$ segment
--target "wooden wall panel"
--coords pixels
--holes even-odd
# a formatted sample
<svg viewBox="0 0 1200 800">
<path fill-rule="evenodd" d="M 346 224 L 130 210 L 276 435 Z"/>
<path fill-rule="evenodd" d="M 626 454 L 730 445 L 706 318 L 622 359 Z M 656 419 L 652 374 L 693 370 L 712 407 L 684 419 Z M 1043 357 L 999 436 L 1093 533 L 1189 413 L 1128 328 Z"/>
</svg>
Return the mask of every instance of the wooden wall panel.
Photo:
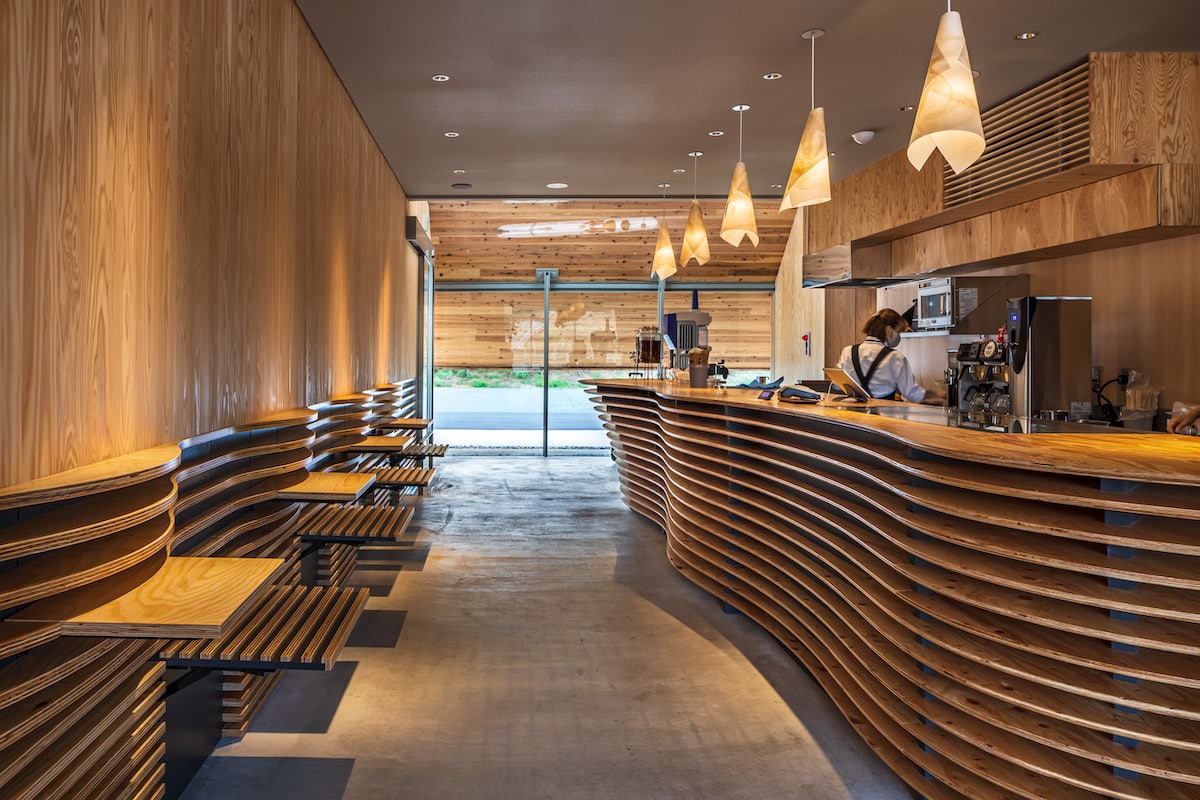
<svg viewBox="0 0 1200 800">
<path fill-rule="evenodd" d="M 892 275 L 913 275 L 954 265 L 966 264 L 985 260 L 991 256 L 991 228 L 989 215 L 983 215 L 898 239 L 884 246 L 891 248 Z"/>
<path fill-rule="evenodd" d="M 824 365 L 825 290 L 817 288 L 803 288 L 803 250 L 805 213 L 797 213 L 776 281 L 774 305 L 773 356 L 773 375 L 786 377 L 789 381 L 823 378 L 821 370 Z M 810 348 L 806 356 L 802 337 L 807 333 L 810 337 Z"/>
<path fill-rule="evenodd" d="M 843 348 L 862 340 L 861 328 L 877 309 L 877 290 L 872 288 L 843 287 L 823 290 L 825 302 L 824 357 L 826 366 L 837 364 Z"/>
<path fill-rule="evenodd" d="M 1130 164 L 1200 163 L 1200 53 L 1129 52 L 1125 53 L 1097 53 L 1090 56 L 1092 119 L 1091 147 L 1093 163 Z"/>
<path fill-rule="evenodd" d="M 818 252 L 836 245 L 860 239 L 935 215 L 942 211 L 942 161 L 940 157 L 930 159 L 921 171 L 914 170 L 909 162 L 905 150 L 900 150 L 838 182 L 830 202 L 810 207 L 807 252 Z"/>
<path fill-rule="evenodd" d="M 540 368 L 543 360 L 543 294 L 539 292 L 484 293 L 468 292 L 444 292 L 435 295 L 435 363 L 438 368 L 481 368 L 524 369 Z M 656 294 L 652 292 L 559 292 L 551 297 L 551 368 L 632 370 L 631 354 L 639 328 L 656 323 Z M 700 307 L 712 315 L 709 337 L 714 359 L 724 359 L 731 369 L 768 369 L 771 355 L 772 306 L 769 292 L 700 292 Z M 666 314 L 690 309 L 690 292 L 668 292 L 663 300 Z"/>
<path fill-rule="evenodd" d="M 430 233 L 436 243 L 437 280 L 445 282 L 476 281 L 532 281 L 538 268 L 559 268 L 561 281 L 640 281 L 648 278 L 657 235 L 656 219 L 665 216 L 678 258 L 691 199 L 672 198 L 665 200 L 586 200 L 546 202 L 490 200 L 430 200 Z M 706 264 L 683 266 L 674 281 L 773 281 L 786 245 L 794 212 L 779 213 L 777 200 L 756 202 L 756 221 L 761 242 L 754 248 L 747 240 L 737 249 L 718 238 L 725 200 L 704 199 L 702 203 L 712 259 Z"/>
<path fill-rule="evenodd" d="M 0 41 L 5 42 L 0 79 L 0 246 L 3 250 L 0 423 L 8 438 L 0 456 L 2 486 L 324 399 L 330 394 L 412 376 L 416 361 L 397 329 L 411 312 L 403 235 L 404 195 L 296 8 L 289 0 L 138 1 L 81 3 L 68 0 L 13 0 L 0 5 Z"/>
</svg>

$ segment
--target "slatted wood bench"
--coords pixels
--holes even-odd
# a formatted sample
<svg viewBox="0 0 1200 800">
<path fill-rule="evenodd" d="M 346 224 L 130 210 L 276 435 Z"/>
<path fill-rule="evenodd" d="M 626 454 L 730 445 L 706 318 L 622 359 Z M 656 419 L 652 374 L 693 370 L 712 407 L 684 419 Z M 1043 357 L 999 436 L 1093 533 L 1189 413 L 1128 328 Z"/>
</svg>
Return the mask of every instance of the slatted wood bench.
<svg viewBox="0 0 1200 800">
<path fill-rule="evenodd" d="M 380 489 L 399 490 L 410 488 L 415 488 L 419 494 L 423 495 L 433 479 L 435 470 L 431 468 L 415 467 L 390 467 L 373 471 L 375 478 L 375 486 Z"/>
<path fill-rule="evenodd" d="M 172 641 L 159 650 L 158 657 L 172 667 L 189 667 L 246 670 L 305 669 L 331 669 L 369 597 L 369 590 L 364 587 L 277 586 L 272 588 L 255 607 L 235 621 L 220 637 L 185 641 Z"/>
<path fill-rule="evenodd" d="M 358 547 L 365 544 L 399 540 L 413 517 L 415 508 L 403 505 L 351 506 L 328 504 L 311 504 L 295 527 L 294 532 L 302 542 L 310 542 L 315 549 L 303 558 L 304 580 L 319 585 L 341 585 L 358 565 Z"/>
</svg>

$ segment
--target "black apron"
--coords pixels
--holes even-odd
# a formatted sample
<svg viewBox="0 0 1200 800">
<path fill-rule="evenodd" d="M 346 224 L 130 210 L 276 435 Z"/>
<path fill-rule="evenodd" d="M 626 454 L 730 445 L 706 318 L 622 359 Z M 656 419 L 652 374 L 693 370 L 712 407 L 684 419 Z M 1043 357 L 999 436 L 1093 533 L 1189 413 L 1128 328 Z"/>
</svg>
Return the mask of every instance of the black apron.
<svg viewBox="0 0 1200 800">
<path fill-rule="evenodd" d="M 894 350 L 890 347 L 885 345 L 864 376 L 859 355 L 859 344 L 855 344 L 852 348 L 852 365 L 860 385 L 868 394 L 877 399 L 890 399 L 895 396 L 894 390 L 881 397 L 872 394 L 869 385 L 879 366 Z"/>
</svg>

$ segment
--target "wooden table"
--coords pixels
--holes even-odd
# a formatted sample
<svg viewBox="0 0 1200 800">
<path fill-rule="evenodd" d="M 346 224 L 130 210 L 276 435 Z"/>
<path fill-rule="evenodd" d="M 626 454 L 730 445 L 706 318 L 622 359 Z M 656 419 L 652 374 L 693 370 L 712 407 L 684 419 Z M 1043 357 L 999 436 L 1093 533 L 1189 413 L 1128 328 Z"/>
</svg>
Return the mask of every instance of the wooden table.
<svg viewBox="0 0 1200 800">
<path fill-rule="evenodd" d="M 429 427 L 432 423 L 431 419 L 404 417 L 399 417 L 380 420 L 373 420 L 368 423 L 371 428 L 386 430 L 423 430 Z"/>
<path fill-rule="evenodd" d="M 285 500 L 351 502 L 357 501 L 375 482 L 375 475 L 367 473 L 331 472 L 311 472 L 303 481 L 278 489 L 275 498 Z"/>
</svg>

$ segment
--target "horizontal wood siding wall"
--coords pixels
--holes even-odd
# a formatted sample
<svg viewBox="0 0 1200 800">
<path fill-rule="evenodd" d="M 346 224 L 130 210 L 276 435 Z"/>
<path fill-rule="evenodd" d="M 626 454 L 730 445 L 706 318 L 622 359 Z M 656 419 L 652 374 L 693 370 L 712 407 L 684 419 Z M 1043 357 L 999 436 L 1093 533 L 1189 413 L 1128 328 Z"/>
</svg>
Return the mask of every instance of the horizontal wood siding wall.
<svg viewBox="0 0 1200 800">
<path fill-rule="evenodd" d="M 7 434 L 0 456 L 0 486 L 264 416 L 271 411 L 410 376 L 415 372 L 414 337 L 396 331 L 415 316 L 416 270 L 403 242 L 404 194 L 291 0 L 72 2 L 68 0 L 11 0 L 0 5 L 3 70 L 0 76 L 0 303 L 4 320 L 0 342 L 0 426 Z"/>
</svg>

